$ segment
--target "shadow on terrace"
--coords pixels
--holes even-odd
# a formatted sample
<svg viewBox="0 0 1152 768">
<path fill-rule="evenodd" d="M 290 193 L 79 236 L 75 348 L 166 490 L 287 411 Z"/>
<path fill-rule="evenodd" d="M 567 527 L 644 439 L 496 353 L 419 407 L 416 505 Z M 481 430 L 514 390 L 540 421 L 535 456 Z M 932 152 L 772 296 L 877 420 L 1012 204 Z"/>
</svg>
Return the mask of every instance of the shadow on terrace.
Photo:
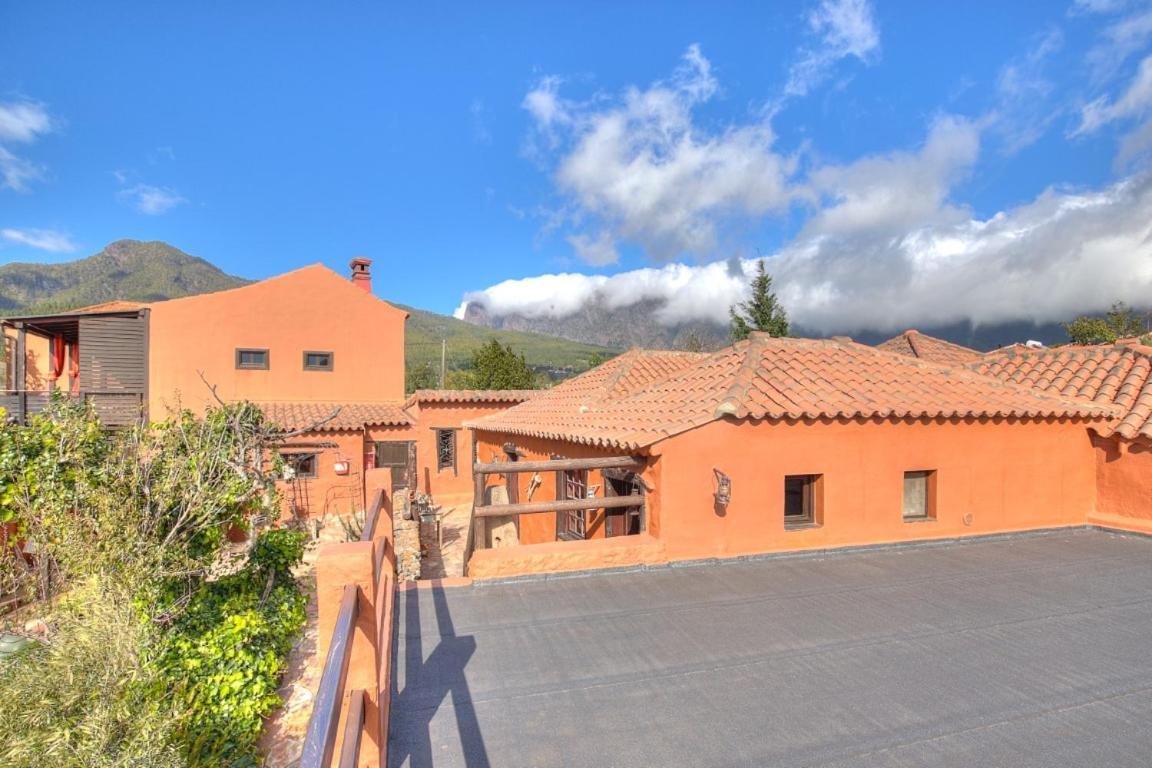
<svg viewBox="0 0 1152 768">
<path fill-rule="evenodd" d="M 467 768 L 488 768 L 490 763 L 464 670 L 476 651 L 476 640 L 472 635 L 457 636 L 444 589 L 438 586 L 430 589 L 409 588 L 404 594 L 403 621 L 398 631 L 403 631 L 403 655 L 397 657 L 397 673 L 394 679 L 387 766 L 432 767 L 441 748 L 434 744 L 438 739 L 431 729 L 438 709 L 450 703 L 456 728 L 450 739 L 459 745 Z M 423 626 L 421 603 L 427 603 L 430 595 L 434 610 L 435 628 Z M 437 637 L 437 643 L 425 659 L 423 637 Z"/>
</svg>

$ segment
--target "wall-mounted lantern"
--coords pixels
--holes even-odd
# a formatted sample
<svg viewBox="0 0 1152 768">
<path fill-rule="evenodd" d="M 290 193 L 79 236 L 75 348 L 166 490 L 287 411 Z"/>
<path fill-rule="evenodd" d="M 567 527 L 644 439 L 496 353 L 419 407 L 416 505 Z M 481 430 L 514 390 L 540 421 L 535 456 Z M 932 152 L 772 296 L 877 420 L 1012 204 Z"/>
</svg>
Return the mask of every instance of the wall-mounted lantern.
<svg viewBox="0 0 1152 768">
<path fill-rule="evenodd" d="M 335 474 L 339 476 L 345 476 L 349 474 L 350 470 L 350 463 L 348 459 L 341 458 L 334 462 L 333 466 Z"/>
<path fill-rule="evenodd" d="M 714 493 L 715 503 L 720 507 L 725 507 L 731 502 L 731 478 L 719 469 L 713 468 L 716 486 Z"/>
</svg>

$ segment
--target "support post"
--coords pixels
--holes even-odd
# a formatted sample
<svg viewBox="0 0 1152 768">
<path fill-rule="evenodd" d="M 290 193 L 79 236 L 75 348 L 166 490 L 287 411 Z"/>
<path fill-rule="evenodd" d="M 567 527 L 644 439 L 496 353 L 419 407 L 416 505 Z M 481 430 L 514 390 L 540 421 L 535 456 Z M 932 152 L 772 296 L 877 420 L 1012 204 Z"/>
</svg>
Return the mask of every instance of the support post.
<svg viewBox="0 0 1152 768">
<path fill-rule="evenodd" d="M 15 377 L 14 386 L 17 392 L 17 412 L 16 417 L 18 423 L 22 424 L 26 423 L 27 409 L 27 393 L 26 370 L 27 364 L 26 329 L 23 322 L 16 322 L 17 329 Z"/>
</svg>

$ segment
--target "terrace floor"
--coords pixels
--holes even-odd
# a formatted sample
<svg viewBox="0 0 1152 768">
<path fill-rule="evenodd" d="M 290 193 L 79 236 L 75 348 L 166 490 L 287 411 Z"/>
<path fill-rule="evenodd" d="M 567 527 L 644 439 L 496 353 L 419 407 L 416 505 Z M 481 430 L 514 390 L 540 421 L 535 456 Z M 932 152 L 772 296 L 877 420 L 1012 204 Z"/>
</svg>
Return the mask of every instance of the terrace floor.
<svg viewBox="0 0 1152 768">
<path fill-rule="evenodd" d="M 1152 750 L 1152 539 L 1081 530 L 958 544 L 900 548 L 445 589 L 410 589 L 399 594 L 389 766 L 566 766 L 1013 766 L 1148 766 Z"/>
</svg>

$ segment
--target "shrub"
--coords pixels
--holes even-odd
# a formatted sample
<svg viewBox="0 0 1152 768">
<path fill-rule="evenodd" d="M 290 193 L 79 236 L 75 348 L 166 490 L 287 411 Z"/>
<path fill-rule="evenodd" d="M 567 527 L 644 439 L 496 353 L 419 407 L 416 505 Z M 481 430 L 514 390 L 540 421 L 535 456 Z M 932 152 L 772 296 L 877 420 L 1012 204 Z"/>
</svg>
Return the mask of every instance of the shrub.
<svg viewBox="0 0 1152 768">
<path fill-rule="evenodd" d="M 201 585 L 174 626 L 163 636 L 160 663 L 162 676 L 185 714 L 179 730 L 192 765 L 257 765 L 256 749 L 264 717 L 278 705 L 277 684 L 293 640 L 305 623 L 306 601 L 290 571 L 303 557 L 304 536 L 301 532 L 278 529 L 265 532 L 257 539 L 248 569 Z"/>
</svg>

